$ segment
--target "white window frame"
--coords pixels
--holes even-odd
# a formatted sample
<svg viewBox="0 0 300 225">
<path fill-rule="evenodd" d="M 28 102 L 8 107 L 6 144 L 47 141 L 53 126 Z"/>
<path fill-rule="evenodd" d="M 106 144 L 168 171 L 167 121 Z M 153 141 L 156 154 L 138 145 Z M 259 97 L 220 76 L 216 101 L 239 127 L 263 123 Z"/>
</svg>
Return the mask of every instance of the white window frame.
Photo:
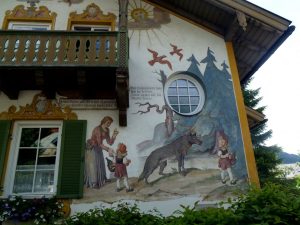
<svg viewBox="0 0 300 225">
<path fill-rule="evenodd" d="M 58 173 L 60 157 L 61 142 L 61 138 L 63 123 L 62 121 L 16 121 L 14 126 L 11 145 L 9 153 L 8 165 L 6 169 L 4 191 L 4 197 L 7 197 L 11 195 L 19 195 L 23 196 L 27 198 L 35 198 L 44 196 L 49 197 L 54 196 L 57 191 Z M 18 157 L 18 154 L 22 128 L 32 128 L 52 127 L 59 128 L 57 144 L 56 153 L 56 158 L 54 172 L 54 177 L 53 192 L 25 193 L 13 193 L 13 189 L 15 176 Z"/>
<path fill-rule="evenodd" d="M 31 22 L 24 22 L 14 21 L 10 21 L 8 25 L 8 29 L 13 30 L 31 30 L 38 31 L 47 30 L 51 30 L 51 23 L 47 23 Z M 41 28 L 43 29 L 38 29 Z"/>
<path fill-rule="evenodd" d="M 188 72 L 183 71 L 185 72 L 180 72 L 170 75 L 165 84 L 164 91 L 164 96 L 167 103 L 172 110 L 178 114 L 185 116 L 189 116 L 197 114 L 203 109 L 205 102 L 206 98 L 204 86 L 200 80 L 195 77 L 197 76 L 192 74 Z M 189 81 L 194 84 L 197 89 L 199 93 L 199 103 L 195 110 L 188 113 L 179 112 L 179 111 L 174 109 L 169 101 L 169 99 L 168 90 L 170 86 L 175 80 L 185 80 Z M 190 97 L 188 94 L 186 97 Z M 180 106 L 180 103 L 177 105 Z"/>
</svg>

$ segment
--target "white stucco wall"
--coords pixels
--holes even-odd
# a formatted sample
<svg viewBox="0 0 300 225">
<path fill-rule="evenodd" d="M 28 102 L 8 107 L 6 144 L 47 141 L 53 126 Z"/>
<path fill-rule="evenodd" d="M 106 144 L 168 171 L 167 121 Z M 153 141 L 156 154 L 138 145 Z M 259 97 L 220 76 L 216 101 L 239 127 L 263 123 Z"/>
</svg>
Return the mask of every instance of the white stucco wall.
<svg viewBox="0 0 300 225">
<path fill-rule="evenodd" d="M 132 159 L 132 163 L 127 169 L 129 177 L 138 177 L 144 165 L 144 161 L 140 158 L 142 154 L 146 155 L 159 146 L 155 145 L 142 153 L 138 153 L 136 145 L 146 140 L 152 139 L 154 130 L 156 125 L 165 121 L 165 114 L 158 114 L 153 109 L 149 112 L 141 115 L 136 113 L 141 109 L 136 103 L 140 102 L 143 103 L 148 102 L 162 106 L 165 104 L 162 86 L 158 79 L 157 73 L 162 69 L 168 77 L 178 71 L 185 71 L 189 68 L 190 62 L 186 60 L 193 55 L 199 60 L 206 58 L 208 47 L 213 51 L 216 61 L 215 65 L 221 70 L 221 63 L 225 62 L 229 66 L 225 43 L 223 39 L 210 32 L 181 19 L 171 14 L 169 23 L 161 23 L 158 21 L 152 21 L 157 26 L 151 27 L 129 28 L 130 46 L 129 73 L 130 77 L 129 81 L 130 91 L 130 106 L 127 111 L 128 127 L 119 127 L 118 122 L 118 110 L 74 110 L 80 120 L 87 120 L 87 139 L 91 137 L 92 129 L 99 124 L 100 120 L 105 116 L 110 116 L 115 120 L 110 128 L 112 132 L 116 127 L 119 131 L 115 144 L 111 147 L 116 149 L 118 143 L 122 142 L 127 145 L 128 153 L 128 157 Z M 70 12 L 75 11 L 79 13 L 89 4 L 93 2 L 100 6 L 104 13 L 111 12 L 118 15 L 118 5 L 117 0 L 104 0 L 98 1 L 86 0 L 81 4 L 73 4 L 70 6 L 65 3 L 54 1 L 41 1 L 40 5 L 44 4 L 52 11 L 57 13 L 56 30 L 64 30 L 67 26 L 67 17 Z M 148 210 L 152 208 L 157 207 L 162 214 L 170 214 L 176 209 L 180 208 L 180 204 L 186 205 L 193 204 L 195 201 L 203 199 L 201 194 L 193 195 L 185 197 L 180 197 L 163 201 L 137 201 L 142 210 Z M 31 102 L 33 97 L 39 91 L 22 91 L 19 96 L 19 100 L 9 100 L 2 91 L 0 94 L 0 111 L 5 111 L 12 105 L 23 106 Z M 74 201 L 72 208 L 72 213 L 86 210 L 101 205 L 108 206 L 112 205 L 103 202 L 100 198 L 95 197 L 94 201 L 90 200 L 88 202 L 80 201 Z M 209 161 L 207 158 L 196 160 L 190 160 L 187 164 L 193 168 L 218 170 L 217 162 L 217 158 L 212 156 Z M 150 49 L 156 51 L 161 55 L 165 55 L 167 60 L 172 64 L 172 70 L 165 64 L 161 64 L 157 63 L 152 66 L 148 63 L 152 58 L 152 54 L 147 50 Z M 133 21 L 131 13 L 135 8 L 140 8 L 146 10 L 149 14 L 148 19 L 153 19 L 153 6 L 142 3 L 136 0 L 137 4 L 129 4 L 129 21 Z M 13 9 L 16 4 L 20 3 L 16 1 L 7 0 L 1 2 L 0 19 L 1 23 L 6 9 Z M 176 45 L 182 49 L 183 57 L 180 62 L 177 55 L 171 55 L 172 48 L 170 44 Z M 200 63 L 199 68 L 202 74 L 205 72 L 206 63 Z M 145 90 L 150 90 L 151 97 L 142 95 Z M 128 199 L 124 201 L 134 202 L 136 201 Z M 139 94 L 135 91 L 140 90 Z M 114 195 L 114 189 L 111 194 Z M 210 203 L 215 202 L 211 200 Z"/>
</svg>

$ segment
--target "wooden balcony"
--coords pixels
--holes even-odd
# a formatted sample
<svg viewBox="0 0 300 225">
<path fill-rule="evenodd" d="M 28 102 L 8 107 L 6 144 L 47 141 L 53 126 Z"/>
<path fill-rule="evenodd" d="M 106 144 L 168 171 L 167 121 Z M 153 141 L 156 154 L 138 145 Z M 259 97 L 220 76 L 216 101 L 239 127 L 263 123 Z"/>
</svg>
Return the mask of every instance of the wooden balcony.
<svg viewBox="0 0 300 225">
<path fill-rule="evenodd" d="M 17 99 L 20 90 L 43 90 L 48 98 L 53 98 L 57 92 L 68 97 L 77 98 L 116 98 L 116 91 L 117 75 L 118 71 L 126 71 L 128 58 L 128 42 L 120 44 L 120 37 L 124 38 L 127 32 L 96 32 L 40 31 L 6 31 L 2 30 L 0 33 L 0 91 L 3 91 L 10 99 Z"/>
<path fill-rule="evenodd" d="M 88 66 L 105 67 L 111 67 L 128 66 L 126 65 L 120 65 L 119 44 L 119 38 L 120 32 L 77 32 L 55 31 L 0 31 L 0 67 L 20 66 L 29 67 L 43 66 L 56 67 Z"/>
<path fill-rule="evenodd" d="M 129 103 L 128 96 L 128 43 L 127 32 L 96 32 L 40 31 L 8 31 L 0 30 L 0 91 L 4 93 L 11 99 L 18 99 L 19 92 L 23 90 L 39 90 L 43 92 L 48 99 L 54 99 L 56 94 L 74 99 L 116 99 L 120 113 L 120 124 L 126 125 L 126 109 Z"/>
</svg>

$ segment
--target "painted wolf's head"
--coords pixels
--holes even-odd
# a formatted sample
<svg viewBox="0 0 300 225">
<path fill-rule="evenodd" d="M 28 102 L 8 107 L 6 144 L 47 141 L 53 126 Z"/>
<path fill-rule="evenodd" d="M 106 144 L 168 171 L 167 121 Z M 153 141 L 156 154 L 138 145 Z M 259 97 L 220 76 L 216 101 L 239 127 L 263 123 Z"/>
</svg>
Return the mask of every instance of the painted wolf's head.
<svg viewBox="0 0 300 225">
<path fill-rule="evenodd" d="M 196 132 L 193 130 L 191 130 L 191 131 L 187 133 L 186 138 L 187 136 L 187 140 L 190 144 L 194 144 L 201 145 L 202 143 L 202 142 L 199 136 L 197 136 Z"/>
</svg>

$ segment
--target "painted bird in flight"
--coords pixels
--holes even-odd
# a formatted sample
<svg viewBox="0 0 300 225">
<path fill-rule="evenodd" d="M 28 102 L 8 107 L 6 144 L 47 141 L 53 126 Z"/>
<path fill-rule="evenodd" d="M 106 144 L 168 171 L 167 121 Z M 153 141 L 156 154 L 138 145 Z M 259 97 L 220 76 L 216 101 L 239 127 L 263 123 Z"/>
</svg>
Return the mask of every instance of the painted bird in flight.
<svg viewBox="0 0 300 225">
<path fill-rule="evenodd" d="M 159 57 L 157 52 L 150 49 L 147 50 L 151 53 L 152 53 L 152 55 L 153 59 L 147 62 L 152 66 L 156 63 L 164 64 L 168 64 L 166 65 L 168 66 L 170 70 L 172 70 L 172 66 L 170 62 L 167 60 L 163 58 L 167 58 L 166 57 L 165 55 L 160 56 Z"/>
<path fill-rule="evenodd" d="M 173 50 L 169 53 L 172 55 L 176 54 L 179 56 L 179 60 L 180 62 L 183 56 L 182 52 L 181 54 L 182 49 L 178 49 L 178 47 L 177 46 L 170 43 L 170 44 L 173 48 Z"/>
</svg>

